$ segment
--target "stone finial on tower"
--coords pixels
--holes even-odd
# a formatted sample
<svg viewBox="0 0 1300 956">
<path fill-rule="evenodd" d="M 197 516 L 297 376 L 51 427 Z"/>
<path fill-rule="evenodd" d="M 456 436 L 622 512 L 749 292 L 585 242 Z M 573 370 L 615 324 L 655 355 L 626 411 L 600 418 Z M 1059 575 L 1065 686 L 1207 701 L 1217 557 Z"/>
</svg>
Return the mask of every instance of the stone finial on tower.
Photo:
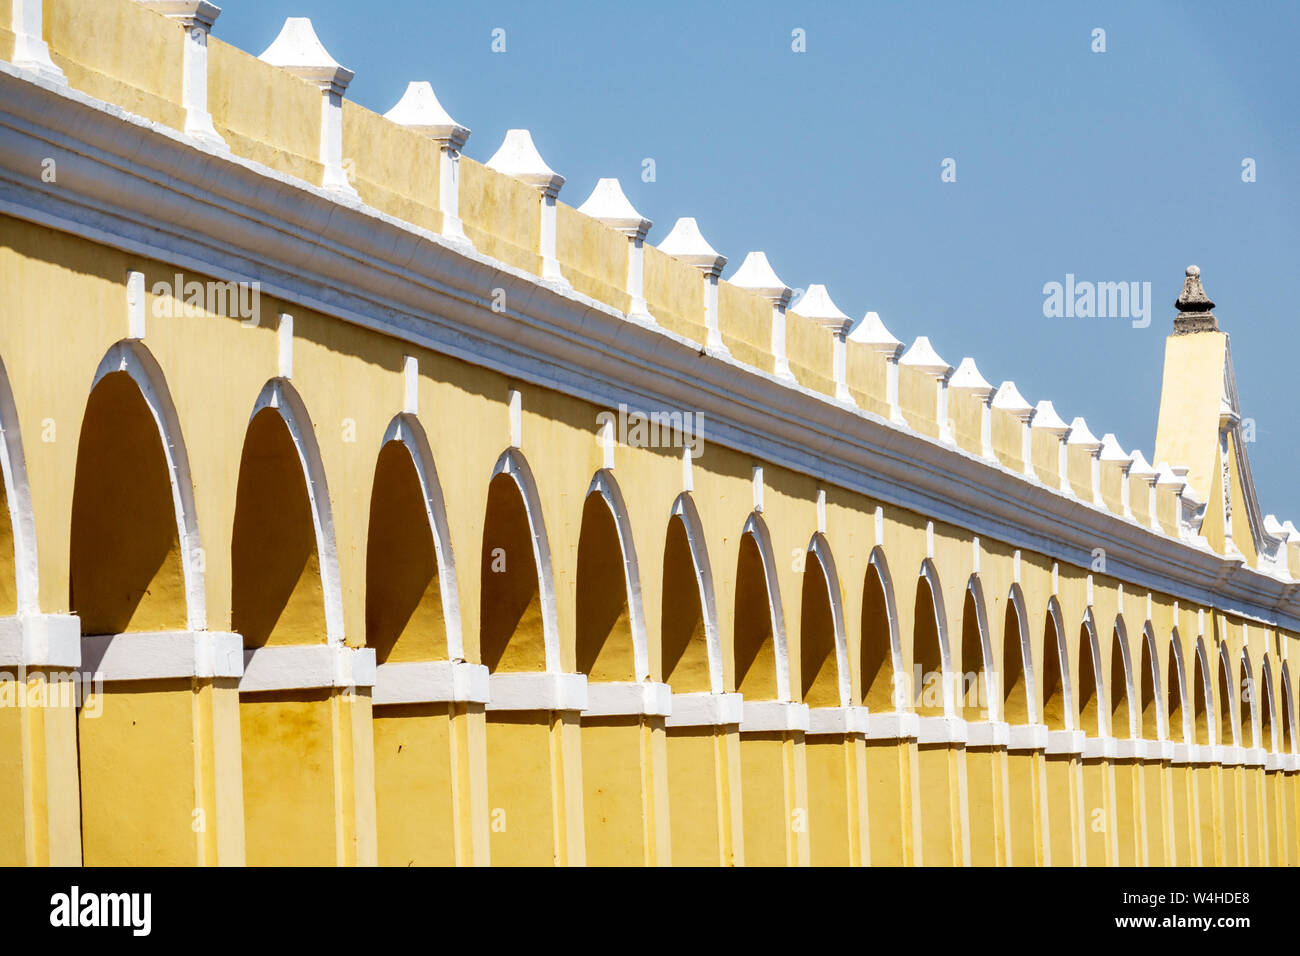
<svg viewBox="0 0 1300 956">
<path fill-rule="evenodd" d="M 440 104 L 430 83 L 422 81 L 412 81 L 399 101 L 385 114 L 385 118 L 435 141 L 440 145 L 439 172 L 439 202 L 443 216 L 442 234 L 449 239 L 469 244 L 459 213 L 459 163 L 460 153 L 471 131 L 455 121 Z"/>
<path fill-rule="evenodd" d="M 517 179 L 537 189 L 541 196 L 541 217 L 539 250 L 542 260 L 541 278 L 567 285 L 556 257 L 556 199 L 565 179 L 545 163 L 533 143 L 530 131 L 523 129 L 509 129 L 502 144 L 486 164 L 488 168 Z"/>
<path fill-rule="evenodd" d="M 848 334 L 847 340 L 865 346 L 883 357 L 886 363 L 886 401 L 891 421 L 900 423 L 904 421 L 899 400 L 898 375 L 898 362 L 903 350 L 903 345 L 886 327 L 877 312 L 869 311 Z"/>
<path fill-rule="evenodd" d="M 138 0 L 141 4 L 158 12 L 179 23 L 186 33 L 183 61 L 182 97 L 186 113 L 185 132 L 202 140 L 222 151 L 228 151 L 228 146 L 216 131 L 208 107 L 208 81 L 207 38 L 222 9 L 207 0 Z"/>
<path fill-rule="evenodd" d="M 752 250 L 728 281 L 734 286 L 751 291 L 767 299 L 772 305 L 771 350 L 773 354 L 773 370 L 775 375 L 786 380 L 795 379 L 789 368 L 786 341 L 786 313 L 793 291 L 774 272 L 764 252 Z"/>
<path fill-rule="evenodd" d="M 1217 319 L 1212 311 L 1216 304 L 1206 295 L 1201 283 L 1199 268 L 1195 265 L 1189 265 L 1186 270 L 1184 288 L 1174 305 L 1180 310 L 1174 322 L 1174 334 L 1178 335 L 1212 331 L 1218 331 Z"/>
<path fill-rule="evenodd" d="M 707 332 L 706 348 L 724 353 L 728 351 L 721 337 L 718 315 L 718 279 L 727 259 L 712 248 L 702 235 L 694 218 L 682 217 L 677 220 L 669 234 L 658 244 L 659 251 L 684 261 L 701 272 L 705 279 L 705 321 Z"/>
<path fill-rule="evenodd" d="M 319 160 L 324 168 L 321 187 L 356 197 L 357 193 L 350 183 L 342 164 L 342 97 L 354 76 L 354 72 L 343 67 L 328 54 L 316 34 L 309 18 L 287 18 L 278 36 L 258 59 L 279 67 L 318 87 L 322 94 Z"/>
<path fill-rule="evenodd" d="M 632 205 L 625 195 L 617 178 L 601 178 L 597 183 L 590 196 L 577 210 L 582 213 L 625 235 L 629 241 L 629 260 L 626 291 L 630 299 L 628 315 L 652 322 L 644 295 L 643 265 L 645 237 L 653 222 L 642 216 Z"/>
</svg>

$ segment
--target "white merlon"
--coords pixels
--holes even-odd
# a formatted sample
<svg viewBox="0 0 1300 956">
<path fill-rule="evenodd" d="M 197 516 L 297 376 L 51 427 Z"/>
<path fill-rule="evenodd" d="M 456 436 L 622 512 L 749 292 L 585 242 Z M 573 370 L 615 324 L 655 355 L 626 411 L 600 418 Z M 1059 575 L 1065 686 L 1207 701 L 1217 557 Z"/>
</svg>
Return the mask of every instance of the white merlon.
<svg viewBox="0 0 1300 956">
<path fill-rule="evenodd" d="M 855 404 L 847 385 L 847 336 L 853 321 L 835 305 L 823 284 L 811 284 L 799 301 L 792 309 L 800 315 L 813 321 L 833 334 L 832 378 L 834 383 L 836 399 L 847 404 Z"/>
<path fill-rule="evenodd" d="M 1121 515 L 1125 517 L 1132 517 L 1130 501 L 1128 477 L 1134 462 L 1132 456 L 1123 450 L 1116 437 L 1113 433 L 1105 433 L 1102 439 L 1102 447 L 1099 457 L 1099 461 L 1117 464 L 1120 468 Z"/>
<path fill-rule="evenodd" d="M 1032 463 L 1031 423 L 1035 415 L 1035 410 L 1019 392 L 1014 383 L 1008 380 L 1000 385 L 992 400 L 991 407 L 1016 417 L 1021 422 L 1021 455 L 1024 475 L 1036 478 Z"/>
<path fill-rule="evenodd" d="M 786 314 L 793 291 L 774 272 L 764 252 L 753 251 L 748 253 L 741 265 L 728 281 L 734 286 L 751 291 L 767 299 L 772 305 L 771 349 L 774 361 L 773 371 L 776 377 L 793 381 L 794 377 L 789 368 L 786 341 Z"/>
<path fill-rule="evenodd" d="M 262 61 L 281 68 L 318 87 L 322 95 L 319 160 L 324 168 L 321 187 L 353 197 L 358 196 L 343 168 L 342 145 L 342 97 L 354 76 L 353 72 L 343 67 L 330 56 L 318 39 L 308 18 L 287 18 L 279 35 L 259 57 Z"/>
<path fill-rule="evenodd" d="M 449 239 L 469 243 L 459 216 L 459 164 L 460 154 L 471 131 L 454 120 L 440 104 L 430 83 L 423 81 L 411 81 L 399 101 L 384 116 L 389 120 L 438 142 L 440 146 L 439 169 L 439 201 L 443 217 L 442 234 Z"/>
<path fill-rule="evenodd" d="M 1041 400 L 1036 407 L 1031 428 L 1049 432 L 1058 442 L 1057 465 L 1060 491 L 1064 494 L 1073 496 L 1068 477 L 1068 460 L 1066 438 L 1070 435 L 1071 428 L 1057 413 L 1052 402 L 1047 400 Z"/>
<path fill-rule="evenodd" d="M 525 129 L 509 129 L 502 144 L 487 163 L 487 167 L 517 179 L 537 189 L 541 197 L 541 217 L 539 250 L 542 260 L 542 279 L 567 285 L 556 257 L 556 204 L 558 193 L 565 181 L 564 177 L 554 171 L 543 161 L 532 140 L 531 133 Z"/>
<path fill-rule="evenodd" d="M 1285 530 L 1274 514 L 1266 514 L 1263 521 L 1264 529 L 1269 535 L 1280 538 L 1285 536 Z"/>
<path fill-rule="evenodd" d="M 1300 542 L 1300 530 L 1298 530 L 1292 520 L 1288 520 L 1281 525 L 1286 535 L 1287 544 Z"/>
<path fill-rule="evenodd" d="M 964 357 L 950 377 L 948 385 L 949 389 L 965 393 L 977 399 L 980 413 L 980 440 L 981 456 L 992 461 L 996 456 L 992 446 L 990 402 L 995 390 L 991 384 L 985 380 L 971 357 Z"/>
<path fill-rule="evenodd" d="M 702 235 L 694 218 L 682 217 L 677 220 L 669 234 L 662 240 L 657 248 L 662 252 L 687 263 L 701 272 L 705 279 L 704 292 L 704 308 L 707 333 L 706 348 L 723 353 L 728 352 L 721 336 L 718 314 L 718 280 L 727 259 L 712 248 Z"/>
<path fill-rule="evenodd" d="M 1147 483 L 1148 489 L 1148 523 L 1153 530 L 1161 531 L 1157 516 L 1156 481 L 1159 473 L 1149 464 L 1140 450 L 1135 450 L 1132 454 L 1132 462 L 1128 474 L 1130 479 L 1138 479 Z"/>
<path fill-rule="evenodd" d="M 1082 448 L 1089 456 L 1089 478 L 1091 493 L 1091 501 L 1094 505 L 1103 506 L 1101 492 L 1099 456 L 1103 443 L 1093 435 L 1082 417 L 1077 417 L 1070 422 L 1071 431 L 1066 440 L 1067 445 Z"/>
<path fill-rule="evenodd" d="M 898 362 L 903 350 L 902 342 L 892 335 L 875 311 L 868 311 L 863 318 L 848 334 L 847 340 L 867 347 L 884 357 L 886 362 L 886 398 L 891 420 L 897 423 L 903 422 L 899 401 L 898 386 Z"/>
<path fill-rule="evenodd" d="M 601 178 L 588 198 L 577 210 L 623 234 L 629 241 L 629 260 L 626 291 L 630 299 L 628 315 L 653 322 L 644 295 L 644 240 L 653 222 L 637 212 L 625 195 L 618 180 L 614 178 Z"/>
<path fill-rule="evenodd" d="M 182 100 L 186 113 L 185 132 L 227 152 L 227 145 L 217 132 L 208 109 L 208 75 L 207 38 L 222 9 L 207 0 L 137 0 L 142 4 L 180 23 L 186 34 L 183 62 Z"/>
<path fill-rule="evenodd" d="M 954 442 L 948 415 L 948 380 L 953 371 L 952 367 L 937 354 L 927 336 L 919 336 L 899 361 L 900 366 L 905 366 L 935 379 L 936 387 L 935 415 L 939 430 L 940 440 L 950 443 Z"/>
<path fill-rule="evenodd" d="M 66 77 L 51 59 L 48 45 L 43 37 L 43 0 L 12 0 L 11 27 L 14 37 L 12 61 L 16 66 L 33 71 L 48 82 L 63 85 L 67 84 Z"/>
</svg>

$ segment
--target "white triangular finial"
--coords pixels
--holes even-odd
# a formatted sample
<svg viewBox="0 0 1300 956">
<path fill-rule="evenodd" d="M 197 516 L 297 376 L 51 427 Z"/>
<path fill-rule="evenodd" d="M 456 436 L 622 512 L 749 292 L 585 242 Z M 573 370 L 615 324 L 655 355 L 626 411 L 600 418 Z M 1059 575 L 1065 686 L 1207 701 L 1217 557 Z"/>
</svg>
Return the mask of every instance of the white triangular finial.
<svg viewBox="0 0 1300 956">
<path fill-rule="evenodd" d="M 601 178 L 587 199 L 577 210 L 632 238 L 643 239 L 653 223 L 637 212 L 625 195 L 617 178 Z"/>
<path fill-rule="evenodd" d="M 314 83 L 323 90 L 329 90 L 341 95 L 354 77 L 353 71 L 346 69 L 330 56 L 319 40 L 309 18 L 291 17 L 286 19 L 278 36 L 259 58 L 265 62 L 284 69 L 303 79 Z"/>
<path fill-rule="evenodd" d="M 1041 400 L 1036 406 L 1032 424 L 1032 428 L 1051 433 L 1059 439 L 1071 431 L 1070 426 L 1060 417 L 1050 400 Z"/>
<path fill-rule="evenodd" d="M 1132 460 L 1131 456 L 1122 449 L 1114 433 L 1105 433 L 1101 440 L 1101 450 L 1099 460 L 1109 462 L 1118 462 L 1122 464 L 1130 464 Z"/>
<path fill-rule="evenodd" d="M 728 281 L 731 285 L 757 293 L 775 304 L 787 305 L 793 291 L 774 272 L 764 252 L 758 251 L 751 251 Z"/>
<path fill-rule="evenodd" d="M 1144 478 L 1145 479 L 1154 478 L 1157 474 L 1156 470 L 1148 463 L 1143 453 L 1139 450 L 1135 450 L 1131 455 L 1132 464 L 1129 471 L 1130 477 Z"/>
<path fill-rule="evenodd" d="M 849 341 L 870 347 L 874 351 L 889 355 L 897 354 L 903 345 L 886 327 L 877 312 L 869 311 L 852 329 L 847 337 Z"/>
<path fill-rule="evenodd" d="M 983 400 L 987 400 L 994 391 L 993 386 L 983 378 L 972 357 L 964 357 L 959 363 L 949 381 L 949 388 L 971 393 Z"/>
<path fill-rule="evenodd" d="M 1002 383 L 997 390 L 992 401 L 992 408 L 1012 414 L 1023 422 L 1029 421 L 1035 415 L 1035 409 L 1024 398 L 1019 392 L 1013 381 L 1007 380 Z"/>
<path fill-rule="evenodd" d="M 695 219 L 691 217 L 682 217 L 677 220 L 670 232 L 658 245 L 659 251 L 684 261 L 709 274 L 718 275 L 728 259 L 712 248 L 702 235 Z"/>
<path fill-rule="evenodd" d="M 1080 416 L 1073 419 L 1070 424 L 1070 434 L 1066 442 L 1073 446 L 1081 446 L 1092 452 L 1099 450 L 1102 445 L 1101 440 L 1091 433 L 1084 419 Z"/>
<path fill-rule="evenodd" d="M 846 333 L 852 320 L 836 306 L 823 284 L 811 284 L 797 303 L 790 307 L 792 311 L 815 322 L 833 333 Z"/>
<path fill-rule="evenodd" d="M 899 361 L 900 366 L 906 366 L 937 377 L 943 377 L 953 370 L 951 366 L 939 356 L 926 336 L 919 336 Z"/>
<path fill-rule="evenodd" d="M 523 129 L 509 129 L 502 144 L 486 164 L 488 168 L 520 180 L 551 196 L 557 194 L 565 179 L 545 163 L 534 145 L 530 131 Z"/>
<path fill-rule="evenodd" d="M 455 122 L 438 101 L 431 84 L 426 81 L 411 81 L 401 99 L 384 115 L 386 119 L 443 143 L 455 150 L 462 149 L 470 133 L 469 129 Z"/>
</svg>

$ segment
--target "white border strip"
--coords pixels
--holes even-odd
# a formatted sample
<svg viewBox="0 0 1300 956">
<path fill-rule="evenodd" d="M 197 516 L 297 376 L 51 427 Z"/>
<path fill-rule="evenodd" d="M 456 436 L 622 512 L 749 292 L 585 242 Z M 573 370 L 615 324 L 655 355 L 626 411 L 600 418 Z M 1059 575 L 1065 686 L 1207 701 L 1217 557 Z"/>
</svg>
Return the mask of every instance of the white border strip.
<svg viewBox="0 0 1300 956">
<path fill-rule="evenodd" d="M 808 706 L 801 703 L 782 701 L 759 700 L 761 701 L 743 701 L 740 732 L 744 733 L 800 731 L 807 732 L 810 722 Z"/>
<path fill-rule="evenodd" d="M 705 692 L 697 693 L 671 694 L 671 715 L 665 719 L 665 727 L 716 726 L 739 725 L 743 720 L 744 701 L 740 693 L 727 693 L 717 694 Z"/>
<path fill-rule="evenodd" d="M 79 670 L 83 677 L 106 682 L 186 678 L 239 678 L 244 672 L 242 637 L 235 633 L 199 631 L 157 631 L 84 636 L 81 640 L 82 659 Z"/>
<path fill-rule="evenodd" d="M 816 707 L 808 709 L 809 719 L 807 733 L 811 735 L 835 735 L 866 734 L 869 714 L 867 707 L 855 706 L 847 707 Z"/>
<path fill-rule="evenodd" d="M 489 698 L 486 709 L 490 711 L 583 711 L 588 706 L 588 686 L 586 676 L 581 674 L 549 672 L 522 672 L 518 673 L 498 673 L 489 675 Z"/>
<path fill-rule="evenodd" d="M 669 684 L 648 681 L 636 682 L 587 682 L 588 703 L 583 712 L 583 717 L 634 716 L 669 716 L 672 712 L 672 693 Z"/>
<path fill-rule="evenodd" d="M 41 667 L 76 669 L 81 665 L 81 648 L 80 621 L 76 615 L 27 614 L 0 618 L 0 667 Z"/>
<path fill-rule="evenodd" d="M 489 673 L 484 665 L 447 660 L 443 661 L 394 662 L 377 665 L 372 704 L 377 705 L 456 702 L 487 703 L 489 695 Z"/>
<path fill-rule="evenodd" d="M 376 679 L 375 651 L 370 648 L 358 648 L 334 644 L 272 646 L 243 650 L 244 672 L 239 687 L 241 693 L 307 689 L 373 687 Z"/>
<path fill-rule="evenodd" d="M 1007 747 L 1008 751 L 1029 751 L 1036 750 L 1047 751 L 1049 736 L 1049 730 L 1045 724 L 1025 724 L 1023 725 L 1010 725 Z"/>
</svg>

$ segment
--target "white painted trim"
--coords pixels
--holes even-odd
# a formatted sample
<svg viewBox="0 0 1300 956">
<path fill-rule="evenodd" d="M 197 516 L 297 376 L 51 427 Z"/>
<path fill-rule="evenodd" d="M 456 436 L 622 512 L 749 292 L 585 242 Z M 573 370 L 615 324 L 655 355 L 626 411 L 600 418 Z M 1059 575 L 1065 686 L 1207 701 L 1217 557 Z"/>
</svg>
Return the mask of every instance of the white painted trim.
<svg viewBox="0 0 1300 956">
<path fill-rule="evenodd" d="M 1242 748 L 1242 761 L 1244 765 L 1255 767 L 1265 767 L 1269 753 L 1263 748 L 1250 747 L 1252 748 Z"/>
<path fill-rule="evenodd" d="M 587 705 L 583 712 L 583 717 L 628 716 L 670 716 L 672 712 L 672 693 L 670 685 L 648 681 L 630 682 L 587 682 Z"/>
<path fill-rule="evenodd" d="M 1008 724 L 1002 721 L 995 720 L 967 721 L 967 747 L 1007 747 L 1010 737 L 1010 728 Z"/>
<path fill-rule="evenodd" d="M 702 693 L 673 693 L 671 699 L 671 715 L 666 718 L 665 726 L 669 728 L 695 726 L 720 726 L 739 725 L 743 718 L 744 703 L 742 695 L 735 693 Z"/>
<path fill-rule="evenodd" d="M 886 713 L 867 713 L 863 734 L 868 739 L 878 739 L 901 740 L 916 739 L 919 734 L 919 718 L 915 713 L 900 711 Z"/>
<path fill-rule="evenodd" d="M 896 693 L 898 675 L 907 675 L 902 660 L 899 622 L 892 579 L 881 540 L 882 511 L 878 506 L 876 513 L 877 543 L 870 553 L 867 570 L 863 581 L 864 595 L 867 584 L 866 577 L 874 571 L 878 577 L 885 600 L 889 632 L 890 653 L 892 670 L 891 681 L 892 693 Z"/>
<path fill-rule="evenodd" d="M 55 190 L 25 175 L 0 174 L 0 210 L 170 264 L 240 281 L 260 280 L 265 293 L 607 407 L 630 404 L 680 407 L 685 399 L 710 417 L 714 442 L 994 539 L 1084 567 L 1092 548 L 1105 547 L 1112 574 L 1143 587 L 1293 630 L 1300 629 L 1300 587 L 1059 495 L 1001 467 L 800 387 L 772 388 L 777 379 L 720 354 L 700 362 L 698 346 L 661 329 L 627 321 L 619 312 L 573 291 L 558 288 L 431 233 L 241 157 L 223 155 L 197 139 L 7 64 L 0 64 L 0 170 L 30 170 L 49 154 L 77 171 Z M 505 287 L 515 308 L 506 316 L 490 313 L 483 289 Z"/>
<path fill-rule="evenodd" d="M 238 678 L 244 673 L 244 655 L 241 636 L 232 632 L 182 631 L 134 632 L 105 635 L 86 635 L 81 640 L 81 660 L 79 671 L 83 677 L 106 682 L 194 678 Z"/>
<path fill-rule="evenodd" d="M 1116 755 L 1116 742 L 1114 737 L 1104 736 L 1096 738 L 1084 736 L 1082 755 L 1084 759 L 1114 759 Z"/>
<path fill-rule="evenodd" d="M 763 569 L 766 591 L 768 598 L 770 624 L 772 629 L 778 699 L 788 701 L 792 699 L 790 683 L 790 668 L 784 612 L 775 560 L 769 531 L 761 515 L 753 511 L 748 517 L 742 530 L 742 544 L 744 535 L 748 534 L 752 536 L 757 547 Z"/>
<path fill-rule="evenodd" d="M 1284 769 L 1288 772 L 1295 772 L 1300 771 L 1300 755 L 1294 754 L 1285 755 L 1285 764 Z"/>
<path fill-rule="evenodd" d="M 489 699 L 486 706 L 487 711 L 582 711 L 588 708 L 588 682 L 584 674 L 549 672 L 524 672 L 494 673 L 489 676 Z"/>
<path fill-rule="evenodd" d="M 808 731 L 810 721 L 809 709 L 806 704 L 783 701 L 765 701 L 744 701 L 740 726 L 740 732 L 767 732 Z"/>
<path fill-rule="evenodd" d="M 832 550 L 824 534 L 818 530 L 811 538 L 807 549 L 820 563 L 827 588 L 827 594 L 833 622 L 837 685 L 841 707 L 849 707 L 852 702 L 851 675 L 848 656 L 846 628 L 844 618 L 843 595 Z"/>
<path fill-rule="evenodd" d="M 501 455 L 494 466 L 491 477 L 505 474 L 513 480 L 523 501 L 531 532 L 533 554 L 539 578 L 539 595 L 543 626 L 545 660 L 547 672 L 556 673 L 561 672 L 559 630 L 551 555 L 542 506 L 536 483 L 526 459 L 518 448 L 509 448 Z"/>
<path fill-rule="evenodd" d="M 373 649 L 330 644 L 267 646 L 243 651 L 244 672 L 238 690 L 245 693 L 304 689 L 373 687 L 376 681 L 375 653 Z"/>
<path fill-rule="evenodd" d="M 0 471 L 3 477 L 14 544 L 17 608 L 19 614 L 36 614 L 39 607 L 39 571 L 38 546 L 18 414 L 6 367 L 0 358 Z"/>
<path fill-rule="evenodd" d="M 486 666 L 458 660 L 389 662 L 377 666 L 372 701 L 374 705 L 458 702 L 487 703 L 489 696 L 489 675 Z"/>
<path fill-rule="evenodd" d="M 705 629 L 706 645 L 710 677 L 711 694 L 723 695 L 723 676 L 722 659 L 718 629 L 715 595 L 704 530 L 693 500 L 688 493 L 681 493 L 674 502 L 670 514 L 670 519 L 680 517 L 685 529 L 695 571 Z"/>
<path fill-rule="evenodd" d="M 1127 728 L 1129 739 L 1136 735 L 1140 716 L 1138 698 L 1135 688 L 1134 674 L 1127 634 L 1127 627 L 1123 619 L 1122 608 L 1123 604 L 1122 595 L 1119 604 L 1121 610 L 1116 616 L 1112 631 L 1112 641 L 1118 633 L 1125 683 L 1125 689 L 1129 727 L 1125 728 L 1110 727 L 1110 733 L 1118 739 L 1125 739 L 1120 733 Z M 1113 688 L 1109 688 L 1108 706 L 1114 710 Z M 1109 684 L 1109 673 L 1106 678 Z"/>
<path fill-rule="evenodd" d="M 1027 610 L 1017 570 L 1015 574 L 1016 579 L 1009 590 L 1008 599 L 1015 608 L 1018 628 L 1020 632 L 1020 644 L 1026 701 L 1026 711 L 1032 724 L 1040 715 L 1037 703 L 1037 680 L 1033 665 L 1032 647 Z M 1000 709 L 1005 717 L 1005 693 L 1007 688 L 1004 687 Z M 1006 662 L 1004 658 L 1002 678 L 1005 685 L 1006 677 Z M 1019 561 L 1018 550 L 1013 557 L 1018 569 Z M 1003 645 L 1005 657 L 1005 637 Z"/>
<path fill-rule="evenodd" d="M 1275 753 L 1266 753 L 1264 761 L 1264 769 L 1269 772 L 1278 771 L 1283 770 L 1283 756 Z"/>
<path fill-rule="evenodd" d="M 44 668 L 77 669 L 81 663 L 80 620 L 76 615 L 21 614 L 14 616 L 0 617 L 0 668 Z"/>
<path fill-rule="evenodd" d="M 301 467 L 312 514 L 321 578 L 327 643 L 340 647 L 344 647 L 342 597 L 330 498 L 324 468 L 311 419 L 299 394 L 286 379 L 277 378 L 269 381 L 260 392 L 249 417 L 249 423 L 262 410 L 270 408 L 279 415 L 290 433 Z"/>
<path fill-rule="evenodd" d="M 414 414 L 405 412 L 395 416 L 389 424 L 380 443 L 380 450 L 390 441 L 400 442 L 410 455 L 419 482 L 426 516 L 432 534 L 438 567 L 439 587 L 449 657 L 453 660 L 465 660 L 457 574 L 444 498 L 428 438 L 419 419 Z"/>
<path fill-rule="evenodd" d="M 627 592 L 630 628 L 633 641 L 634 665 L 637 681 L 644 682 L 650 680 L 650 663 L 638 559 L 628 511 L 620 488 L 612 472 L 607 468 L 595 472 L 586 495 L 599 494 L 609 510 L 614 520 L 624 567 L 624 576 Z"/>
<path fill-rule="evenodd" d="M 808 710 L 808 726 L 806 733 L 811 736 L 818 735 L 845 735 L 866 733 L 868 713 L 867 708 L 858 706 L 844 707 L 813 707 Z"/>
<path fill-rule="evenodd" d="M 967 723 L 961 718 L 950 716 L 919 716 L 917 720 L 917 744 L 968 744 L 969 734 Z"/>
<path fill-rule="evenodd" d="M 1046 754 L 1070 754 L 1083 755 L 1087 740 L 1086 736 L 1082 731 L 1074 730 L 1059 731 L 1049 730 L 1045 750 Z"/>
<path fill-rule="evenodd" d="M 1008 751 L 1046 750 L 1048 745 L 1049 731 L 1045 724 L 1026 724 L 1024 725 L 1009 725 Z"/>
<path fill-rule="evenodd" d="M 187 628 L 192 631 L 206 630 L 206 600 L 204 578 L 205 561 L 200 558 L 202 546 L 198 525 L 192 478 L 181 425 L 161 367 L 145 345 L 137 340 L 122 340 L 111 346 L 95 370 L 90 389 L 91 393 L 108 374 L 123 372 L 130 376 L 144 400 L 157 429 L 167 468 L 178 538 L 185 591 Z"/>
<path fill-rule="evenodd" d="M 1068 649 L 1067 638 L 1063 620 L 1063 614 L 1056 593 L 1056 585 L 1058 569 L 1054 563 L 1052 571 L 1053 581 L 1053 595 L 1048 599 L 1047 611 L 1053 622 L 1057 637 L 1057 644 L 1056 648 L 1058 667 L 1062 685 L 1062 699 L 1067 731 L 1076 731 L 1075 722 L 1074 691 Z M 1048 649 L 1045 642 L 1044 655 L 1046 656 Z"/>
</svg>

